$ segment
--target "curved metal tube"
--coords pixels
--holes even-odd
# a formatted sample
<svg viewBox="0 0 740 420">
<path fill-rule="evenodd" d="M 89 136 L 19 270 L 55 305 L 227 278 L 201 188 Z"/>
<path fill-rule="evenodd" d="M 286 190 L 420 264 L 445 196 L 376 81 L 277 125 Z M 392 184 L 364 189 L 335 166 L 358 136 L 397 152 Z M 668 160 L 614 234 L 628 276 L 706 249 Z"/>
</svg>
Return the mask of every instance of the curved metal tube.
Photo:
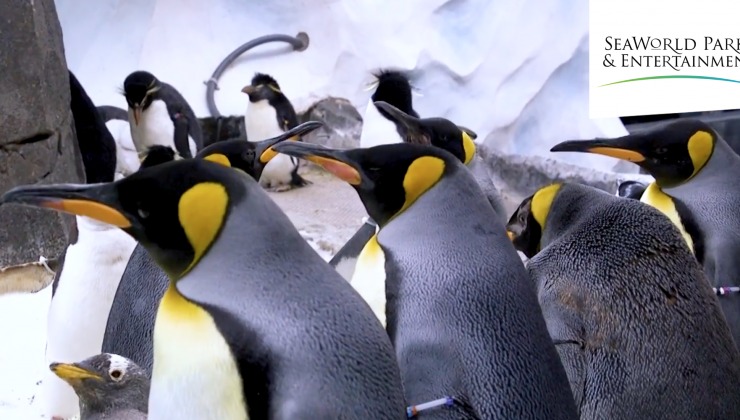
<svg viewBox="0 0 740 420">
<path fill-rule="evenodd" d="M 214 95 L 217 85 L 218 80 L 230 64 L 243 53 L 253 48 L 266 43 L 273 42 L 284 42 L 290 44 L 295 51 L 303 51 L 308 47 L 309 41 L 308 34 L 301 32 L 294 37 L 280 34 L 274 35 L 266 35 L 252 40 L 240 46 L 227 56 L 219 65 L 213 73 L 211 77 L 206 83 L 207 88 L 206 93 L 207 106 L 212 117 L 218 118 L 222 117 L 215 104 Z"/>
</svg>

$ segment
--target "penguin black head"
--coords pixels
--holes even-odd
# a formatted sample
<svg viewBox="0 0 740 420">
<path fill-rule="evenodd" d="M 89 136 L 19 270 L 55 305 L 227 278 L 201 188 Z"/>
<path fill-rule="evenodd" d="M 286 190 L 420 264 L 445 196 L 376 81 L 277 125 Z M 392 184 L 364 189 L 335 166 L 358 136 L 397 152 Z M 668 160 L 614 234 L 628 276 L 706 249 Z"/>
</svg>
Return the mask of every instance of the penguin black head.
<svg viewBox="0 0 740 420">
<path fill-rule="evenodd" d="M 275 137 L 255 142 L 239 139 L 234 139 L 216 142 L 201 150 L 195 158 L 207 158 L 244 171 L 255 179 L 259 179 L 265 167 L 277 154 L 273 149 L 276 144 L 288 140 L 296 141 L 302 136 L 324 126 L 323 122 L 315 121 L 308 121 Z"/>
<path fill-rule="evenodd" d="M 443 149 L 449 152 L 466 164 L 470 162 L 474 156 L 476 149 L 474 140 L 478 136 L 471 130 L 461 127 L 444 118 L 427 118 L 421 119 L 408 114 L 386 102 L 375 102 L 376 108 L 385 111 L 389 119 L 395 123 L 405 142 L 432 145 Z"/>
<path fill-rule="evenodd" d="M 102 353 L 76 363 L 51 363 L 49 369 L 72 387 L 79 398 L 82 413 L 88 416 L 112 412 L 117 410 L 132 409 L 147 412 L 150 383 L 147 373 L 132 361 L 116 354 Z"/>
<path fill-rule="evenodd" d="M 161 88 L 159 80 L 151 73 L 144 71 L 135 71 L 127 76 L 124 82 L 124 94 L 129 108 L 133 110 L 135 123 L 138 124 L 141 117 L 142 111 L 148 109 L 152 102 L 156 97 L 156 92 Z"/>
<path fill-rule="evenodd" d="M 620 197 L 633 199 L 640 200 L 648 185 L 641 182 L 632 180 L 628 180 L 618 184 L 617 191 L 616 195 Z"/>
<path fill-rule="evenodd" d="M 244 199 L 248 191 L 244 181 L 255 182 L 242 172 L 226 167 L 217 158 L 215 163 L 206 158 L 177 160 L 141 170 L 115 182 L 91 185 L 69 184 L 23 186 L 14 188 L 0 197 L 0 204 L 15 203 L 52 209 L 90 218 L 119 227 L 143 245 L 155 261 L 172 279 L 179 279 L 198 263 L 219 235 L 232 207 Z"/>
<path fill-rule="evenodd" d="M 343 150 L 326 148 L 322 146 L 296 142 L 285 142 L 272 147 L 277 152 L 308 160 L 321 166 L 356 189 L 370 217 L 382 227 L 394 217 L 404 211 L 459 163 L 453 155 L 442 149 L 432 146 L 407 143 L 398 143 L 365 148 L 359 148 Z"/>
<path fill-rule="evenodd" d="M 553 202 L 562 184 L 552 184 L 540 189 L 530 196 L 525 198 L 511 217 L 506 226 L 507 233 L 515 248 L 530 259 L 540 251 L 540 246 L 546 220 Z"/>
<path fill-rule="evenodd" d="M 401 110 L 405 113 L 418 118 L 419 115 L 413 110 L 412 87 L 410 80 L 409 75 L 404 72 L 396 70 L 386 70 L 382 69 L 372 75 L 377 79 L 371 86 L 375 86 L 375 91 L 372 96 L 373 102 L 385 102 L 390 104 Z M 380 109 L 381 113 L 389 119 L 384 110 Z"/>
<path fill-rule="evenodd" d="M 660 187 L 672 187 L 690 180 L 706 165 L 712 155 L 717 137 L 716 132 L 704 122 L 694 119 L 687 119 L 665 125 L 656 129 L 611 139 L 575 140 L 562 142 L 551 148 L 551 152 L 584 152 L 604 155 L 636 163 L 653 176 Z"/>
<path fill-rule="evenodd" d="M 268 100 L 284 96 L 278 83 L 273 77 L 267 74 L 260 73 L 256 73 L 252 79 L 250 85 L 245 86 L 241 91 L 248 95 L 250 102 L 257 102 L 263 100 Z"/>
</svg>

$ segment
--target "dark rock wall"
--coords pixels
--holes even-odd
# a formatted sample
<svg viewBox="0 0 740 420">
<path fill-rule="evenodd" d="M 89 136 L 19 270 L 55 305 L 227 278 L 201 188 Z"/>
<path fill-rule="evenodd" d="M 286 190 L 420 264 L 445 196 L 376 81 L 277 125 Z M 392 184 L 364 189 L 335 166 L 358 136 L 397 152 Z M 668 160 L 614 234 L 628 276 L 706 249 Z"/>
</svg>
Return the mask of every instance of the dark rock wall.
<svg viewBox="0 0 740 420">
<path fill-rule="evenodd" d="M 70 107 L 69 81 L 60 26 L 53 0 L 6 0 L 0 3 L 0 113 L 0 194 L 17 185 L 38 183 L 84 182 L 84 177 Z M 0 206 L 0 267 L 35 260 L 41 255 L 51 258 L 58 256 L 65 249 L 74 218 L 56 212 L 39 210 L 12 205 Z"/>
</svg>

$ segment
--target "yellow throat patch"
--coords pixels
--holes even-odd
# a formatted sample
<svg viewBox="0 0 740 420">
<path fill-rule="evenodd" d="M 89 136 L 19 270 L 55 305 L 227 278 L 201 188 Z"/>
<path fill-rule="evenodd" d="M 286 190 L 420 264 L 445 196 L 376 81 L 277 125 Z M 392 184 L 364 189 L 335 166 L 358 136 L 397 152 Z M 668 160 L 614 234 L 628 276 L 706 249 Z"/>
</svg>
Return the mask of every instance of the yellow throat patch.
<svg viewBox="0 0 740 420">
<path fill-rule="evenodd" d="M 657 184 L 654 182 L 649 184 L 642 196 L 640 201 L 649 205 L 657 209 L 662 213 L 665 214 L 678 229 L 692 252 L 694 252 L 694 246 L 693 241 L 685 228 L 674 203 L 672 197 L 664 193 Z"/>
</svg>

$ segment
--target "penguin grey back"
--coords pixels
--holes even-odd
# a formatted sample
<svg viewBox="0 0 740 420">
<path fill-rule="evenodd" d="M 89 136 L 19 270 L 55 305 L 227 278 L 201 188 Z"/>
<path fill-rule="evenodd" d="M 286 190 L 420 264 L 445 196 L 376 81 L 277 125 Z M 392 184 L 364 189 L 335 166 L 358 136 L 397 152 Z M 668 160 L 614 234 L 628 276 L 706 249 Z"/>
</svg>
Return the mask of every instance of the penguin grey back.
<svg viewBox="0 0 740 420">
<path fill-rule="evenodd" d="M 449 412 L 444 418 L 530 418 L 569 419 L 576 418 L 575 406 L 566 375 L 550 337 L 523 264 L 506 236 L 503 223 L 497 219 L 478 184 L 463 164 L 450 156 L 445 175 L 404 212 L 381 228 L 377 239 L 386 257 L 387 329 L 395 346 L 409 404 L 418 404 L 449 395 L 465 403 L 458 413 Z"/>
<path fill-rule="evenodd" d="M 556 185 L 535 196 L 530 206 L 537 217 L 545 221 L 541 237 L 541 251 L 528 261 L 528 270 L 535 283 L 542 309 L 568 375 L 582 418 L 737 418 L 740 411 L 740 356 L 707 279 L 674 225 L 663 215 L 653 208 L 635 200 L 625 200 L 595 188 L 573 184 Z"/>
<path fill-rule="evenodd" d="M 141 245 L 137 244 L 130 258 L 117 289 L 109 314 L 102 346 L 102 352 L 118 354 L 132 360 L 151 377 L 153 362 L 153 331 L 158 305 L 169 284 L 169 279 L 162 269 L 157 266 L 148 253 Z"/>
<path fill-rule="evenodd" d="M 184 296 L 193 298 L 211 314 L 231 349 L 239 349 L 235 354 L 238 363 L 251 416 L 255 418 L 340 418 L 347 415 L 356 418 L 402 418 L 405 406 L 398 367 L 390 340 L 370 308 L 345 280 L 320 257 L 300 235 L 290 220 L 253 179 L 242 172 L 246 195 L 231 210 L 218 238 L 209 251 L 187 275 L 178 281 L 178 289 Z M 214 274 L 219 280 L 218 288 L 213 286 Z"/>
</svg>

